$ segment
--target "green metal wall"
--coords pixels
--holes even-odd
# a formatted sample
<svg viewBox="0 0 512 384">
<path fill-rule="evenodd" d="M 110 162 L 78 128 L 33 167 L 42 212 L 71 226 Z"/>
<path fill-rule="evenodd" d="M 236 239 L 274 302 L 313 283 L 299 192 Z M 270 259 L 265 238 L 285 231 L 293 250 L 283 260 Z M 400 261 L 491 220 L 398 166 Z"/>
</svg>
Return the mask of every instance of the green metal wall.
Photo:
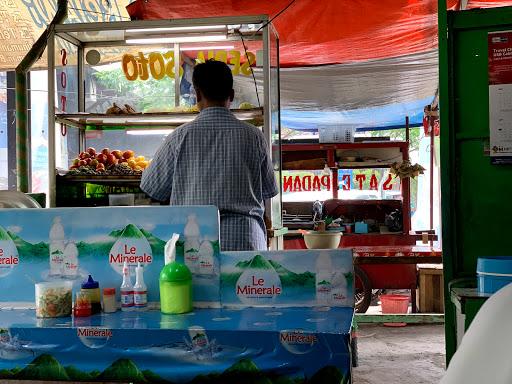
<svg viewBox="0 0 512 384">
<path fill-rule="evenodd" d="M 512 216 L 512 165 L 491 165 L 490 157 L 484 154 L 484 149 L 489 139 L 489 110 L 487 32 L 512 29 L 512 7 L 452 12 L 445 13 L 446 3 L 442 0 L 439 3 L 440 71 L 441 149 L 442 172 L 443 252 L 444 262 L 446 315 L 445 319 L 447 358 L 448 363 L 456 349 L 455 319 L 454 308 L 450 301 L 449 284 L 456 279 L 468 277 L 475 278 L 477 257 L 489 255 L 512 255 L 512 236 L 510 232 Z"/>
</svg>

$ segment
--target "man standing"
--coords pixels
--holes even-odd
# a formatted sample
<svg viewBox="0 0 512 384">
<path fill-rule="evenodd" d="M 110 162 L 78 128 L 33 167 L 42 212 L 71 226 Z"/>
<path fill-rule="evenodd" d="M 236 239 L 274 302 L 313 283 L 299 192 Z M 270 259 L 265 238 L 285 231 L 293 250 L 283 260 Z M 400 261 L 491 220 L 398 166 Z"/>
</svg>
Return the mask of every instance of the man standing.
<svg viewBox="0 0 512 384">
<path fill-rule="evenodd" d="M 156 153 L 150 165 L 142 174 L 141 189 L 157 201 L 170 201 L 170 205 L 216 205 L 220 212 L 220 242 L 223 251 L 242 250 L 266 250 L 266 231 L 264 219 L 264 200 L 275 196 L 278 192 L 274 174 L 265 139 L 261 131 L 252 125 L 241 122 L 230 112 L 229 107 L 234 97 L 233 78 L 230 68 L 223 62 L 210 60 L 195 66 L 193 74 L 193 84 L 196 91 L 197 102 L 200 113 L 195 120 L 179 127 L 167 137 Z"/>
</svg>

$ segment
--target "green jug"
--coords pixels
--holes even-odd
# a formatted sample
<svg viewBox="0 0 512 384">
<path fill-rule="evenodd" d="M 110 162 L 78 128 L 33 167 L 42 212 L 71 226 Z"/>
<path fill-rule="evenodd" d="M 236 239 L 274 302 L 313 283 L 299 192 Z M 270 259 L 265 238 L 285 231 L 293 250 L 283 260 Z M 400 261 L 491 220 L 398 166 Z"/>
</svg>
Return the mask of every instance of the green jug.
<svg viewBox="0 0 512 384">
<path fill-rule="evenodd" d="M 189 269 L 186 265 L 176 262 L 172 262 L 165 265 L 161 271 L 159 278 L 161 312 L 167 314 L 178 314 L 192 311 L 192 275 Z"/>
</svg>

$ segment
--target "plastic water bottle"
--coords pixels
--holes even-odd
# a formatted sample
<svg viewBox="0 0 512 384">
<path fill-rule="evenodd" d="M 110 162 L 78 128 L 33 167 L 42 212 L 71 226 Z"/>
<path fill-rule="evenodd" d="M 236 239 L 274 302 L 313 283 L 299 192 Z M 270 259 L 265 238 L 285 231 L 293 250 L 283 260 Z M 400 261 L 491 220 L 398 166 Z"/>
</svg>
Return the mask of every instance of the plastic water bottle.
<svg viewBox="0 0 512 384">
<path fill-rule="evenodd" d="M 190 269 L 192 273 L 196 273 L 198 268 L 200 243 L 199 239 L 200 233 L 199 226 L 197 222 L 195 214 L 190 214 L 188 218 L 187 223 L 184 229 L 184 255 L 185 265 Z"/>
<path fill-rule="evenodd" d="M 142 311 L 147 309 L 147 288 L 144 281 L 143 274 L 143 268 L 139 262 L 136 268 L 136 281 L 134 287 L 133 285 L 133 289 L 134 309 L 137 310 Z"/>
<path fill-rule="evenodd" d="M 65 238 L 64 229 L 61 222 L 61 218 L 58 216 L 53 219 L 53 223 L 49 233 L 50 271 L 50 275 L 57 276 L 61 275 L 63 271 L 63 265 L 65 245 Z"/>
<path fill-rule="evenodd" d="M 214 272 L 214 250 L 212 245 L 209 240 L 203 240 L 200 245 L 198 259 L 198 273 L 202 275 L 212 275 Z"/>
<path fill-rule="evenodd" d="M 133 310 L 134 304 L 134 294 L 133 287 L 131 281 L 129 268 L 126 261 L 125 261 L 123 265 L 123 279 L 122 284 L 120 288 L 121 296 L 121 311 L 129 311 Z"/>
<path fill-rule="evenodd" d="M 316 263 L 316 273 L 315 280 L 316 294 L 317 304 L 322 305 L 331 305 L 332 264 L 330 254 L 321 253 L 323 254 L 318 255 Z"/>
<path fill-rule="evenodd" d="M 69 242 L 66 246 L 64 250 L 63 261 L 63 272 L 63 276 L 72 278 L 76 276 L 78 271 L 78 250 L 74 242 Z"/>
</svg>

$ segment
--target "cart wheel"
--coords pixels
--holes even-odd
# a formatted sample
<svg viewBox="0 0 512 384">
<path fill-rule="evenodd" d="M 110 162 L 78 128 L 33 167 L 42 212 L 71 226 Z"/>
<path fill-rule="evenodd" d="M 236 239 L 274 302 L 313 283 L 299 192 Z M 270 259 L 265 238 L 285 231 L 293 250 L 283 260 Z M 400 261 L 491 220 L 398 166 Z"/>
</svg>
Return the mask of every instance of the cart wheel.
<svg viewBox="0 0 512 384">
<path fill-rule="evenodd" d="M 356 285 L 355 292 L 355 313 L 365 313 L 368 309 L 371 303 L 372 297 L 372 288 L 371 283 L 366 273 L 358 266 L 354 266 L 355 278 Z"/>
</svg>

